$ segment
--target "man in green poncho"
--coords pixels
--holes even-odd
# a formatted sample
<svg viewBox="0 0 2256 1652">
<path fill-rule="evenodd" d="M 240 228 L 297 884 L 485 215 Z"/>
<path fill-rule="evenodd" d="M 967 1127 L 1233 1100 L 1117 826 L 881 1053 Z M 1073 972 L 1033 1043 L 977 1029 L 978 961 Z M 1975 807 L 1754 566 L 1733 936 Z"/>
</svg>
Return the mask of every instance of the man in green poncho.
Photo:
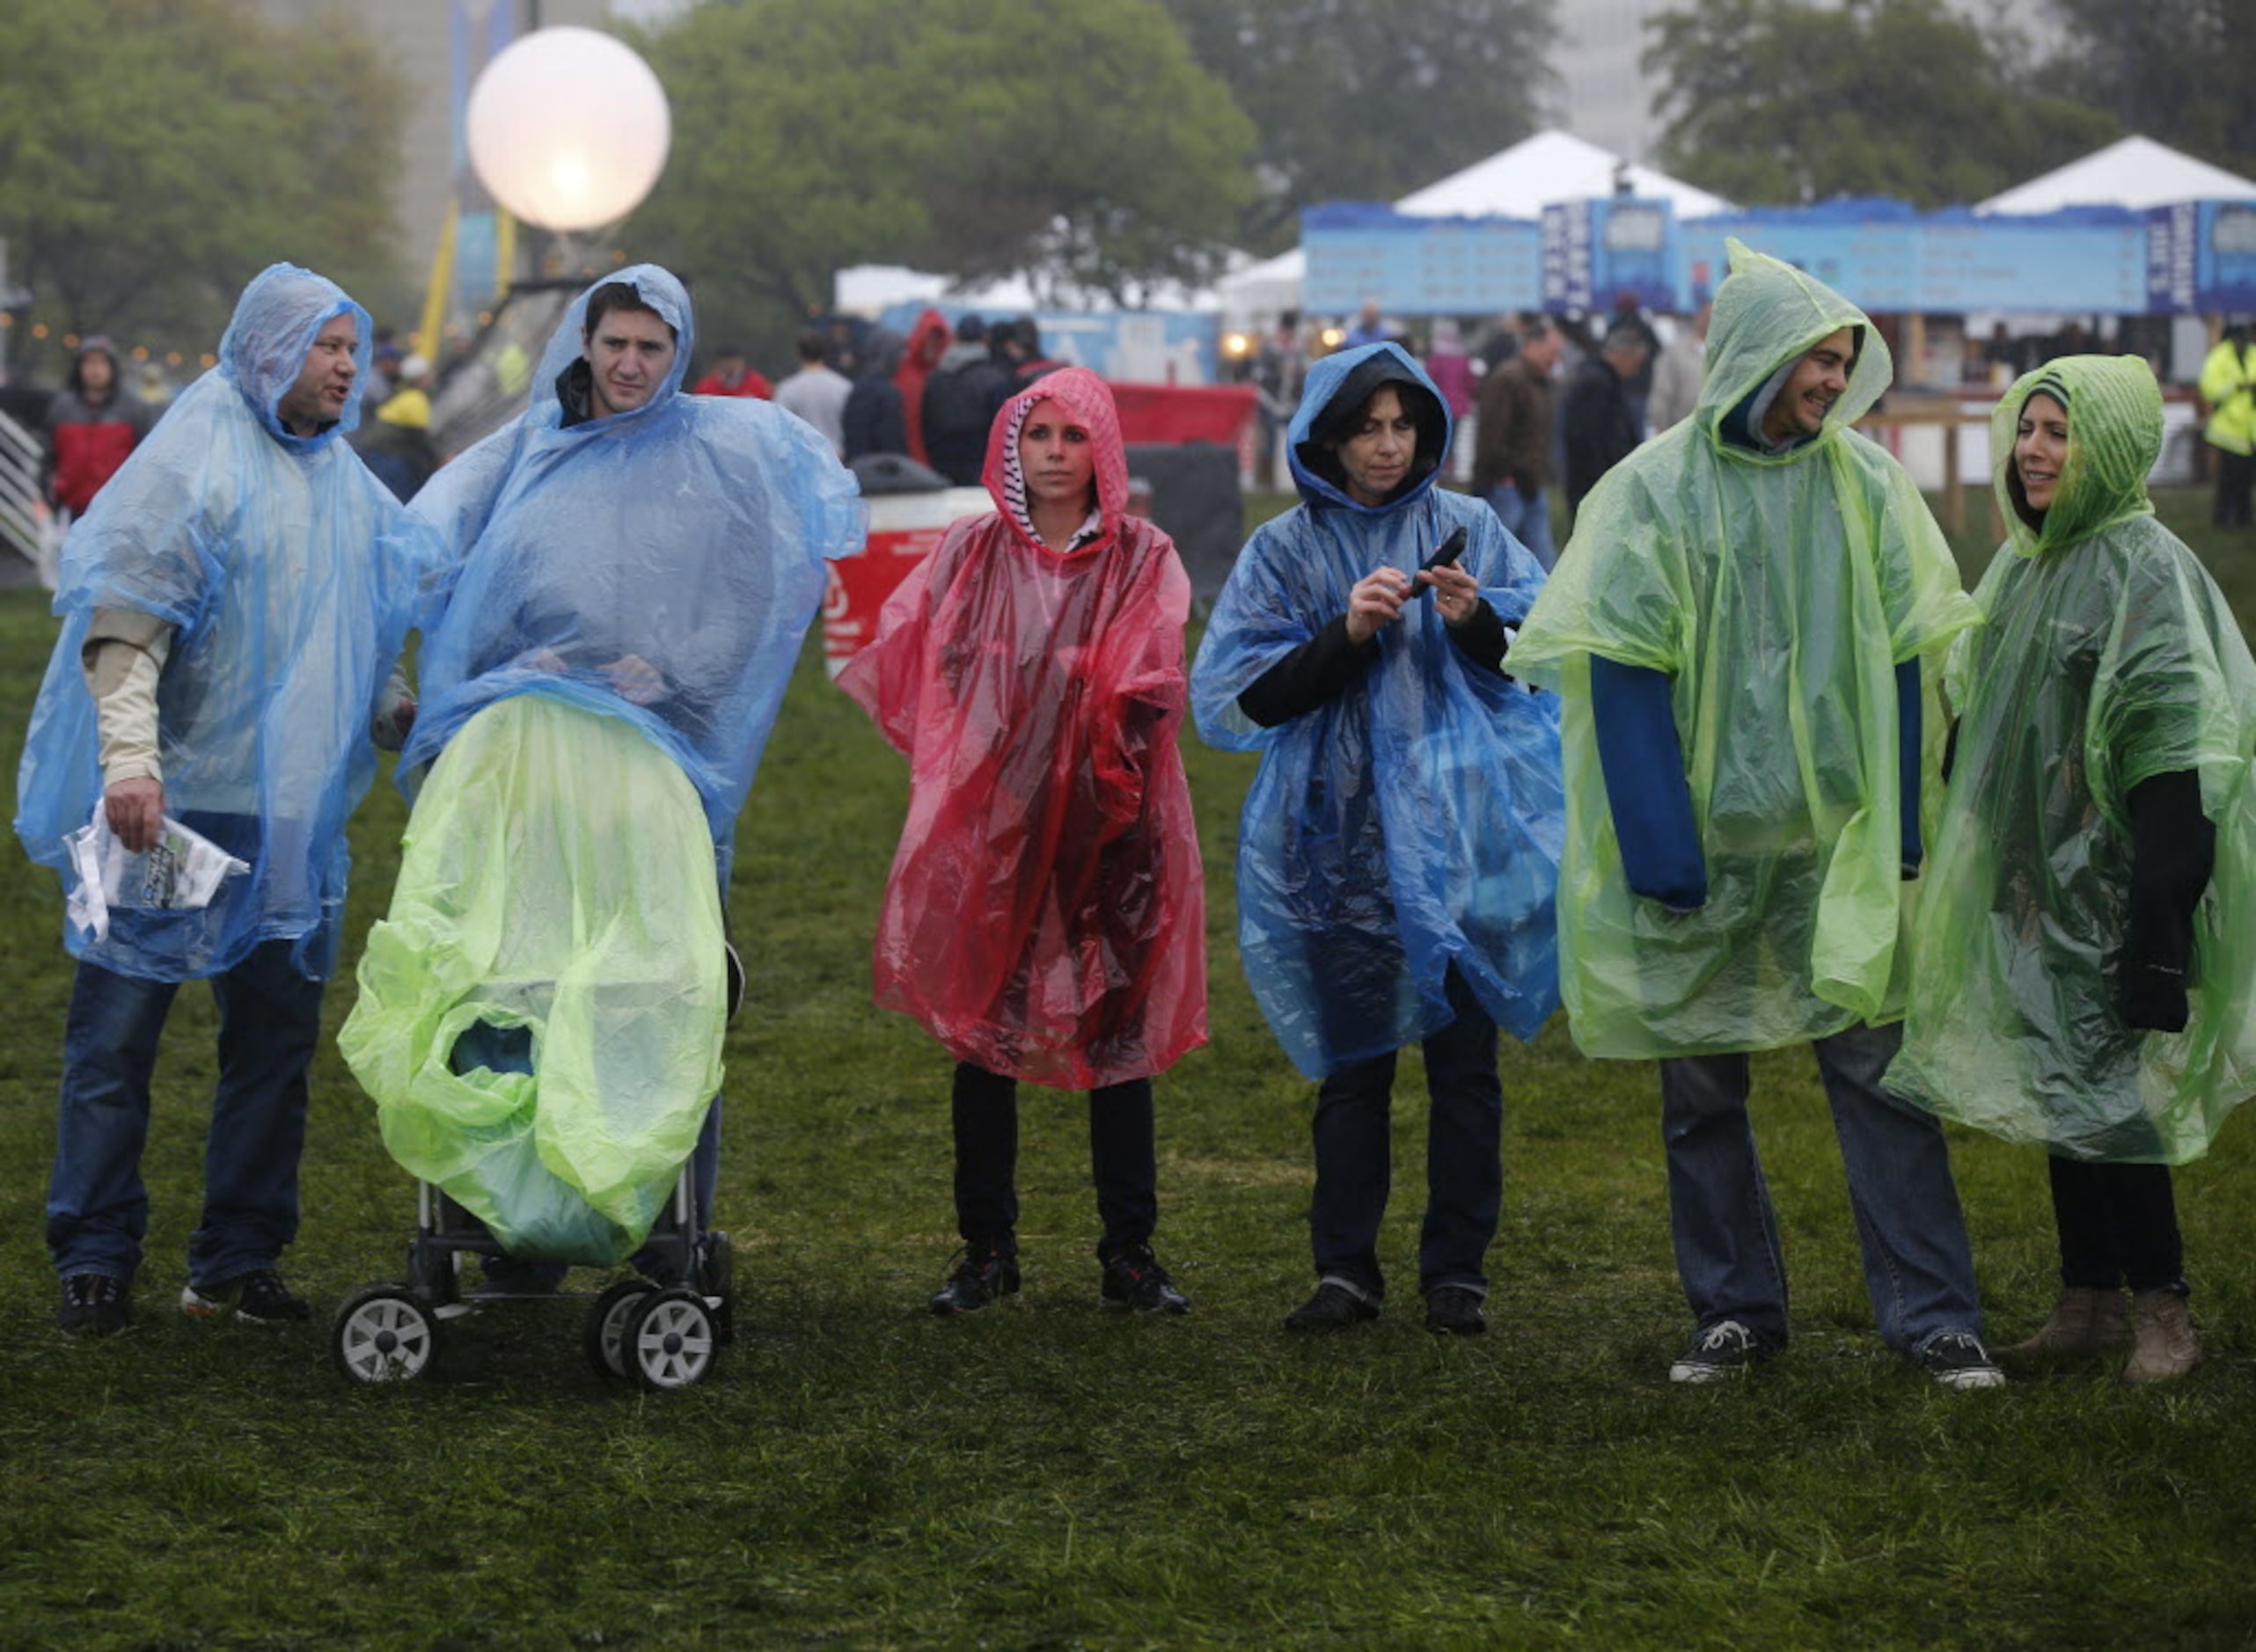
<svg viewBox="0 0 2256 1652">
<path fill-rule="evenodd" d="M 1987 623 L 1953 651 L 1948 689 L 1958 716 L 1954 764 L 1916 934 L 1904 1049 L 1887 1076 L 1893 1089 L 1949 1118 L 2047 1149 L 2062 1261 L 2060 1300 L 2045 1327 L 2008 1356 L 2098 1359 L 2125 1341 L 2127 1286 L 2138 1332 L 2125 1378 L 2141 1383 L 2183 1376 L 2197 1361 L 2169 1166 L 2201 1156 L 2230 1111 L 2256 1088 L 2256 669 L 2229 605 L 2192 552 L 2157 521 L 2143 485 L 2163 441 L 2161 395 L 2147 363 L 2132 356 L 2056 359 L 2016 384 L 1993 417 L 1992 455 L 2009 535 L 1976 594 Z"/>
<path fill-rule="evenodd" d="M 1562 989 L 1578 1045 L 1594 1057 L 1659 1057 L 1673 1230 L 1680 1276 L 1697 1324 L 1674 1381 L 1714 1382 L 1781 1349 L 1788 1337 L 1787 1291 L 1776 1226 L 1747 1118 L 1748 1052 L 1813 1040 L 1848 1174 L 1869 1291 L 1883 1339 L 1952 1388 L 1989 1387 L 2003 1380 L 1983 1346 L 1969 1249 L 1939 1125 L 1884 1093 L 1879 1080 L 1900 1042 L 1905 904 L 1919 860 L 1918 800 L 1932 786 L 1940 720 L 1923 713 L 1933 684 L 1921 663 L 1977 618 L 1948 550 L 1910 479 L 1883 450 L 1846 428 L 1885 391 L 1893 369 L 1886 347 L 1864 313 L 1821 283 L 1732 241 L 1731 274 L 1716 296 L 1703 390 L 1696 413 L 1615 466 L 1586 499 L 1572 538 L 1513 650 L 1516 671 L 1563 693 L 1568 832 L 1558 893 Z"/>
</svg>

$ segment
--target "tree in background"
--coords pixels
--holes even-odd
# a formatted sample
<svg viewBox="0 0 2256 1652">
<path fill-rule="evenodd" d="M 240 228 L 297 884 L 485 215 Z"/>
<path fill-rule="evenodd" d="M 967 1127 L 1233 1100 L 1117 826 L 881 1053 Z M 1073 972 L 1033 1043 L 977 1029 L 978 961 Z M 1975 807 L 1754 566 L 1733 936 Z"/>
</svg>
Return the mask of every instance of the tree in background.
<svg viewBox="0 0 2256 1652">
<path fill-rule="evenodd" d="M 2067 31 L 2067 46 L 2050 72 L 2062 88 L 2113 115 L 2124 127 L 2241 174 L 2256 176 L 2256 4 L 2238 0 L 2051 0 Z"/>
<path fill-rule="evenodd" d="M 1841 195 L 1879 195 L 1926 208 L 1974 201 L 2097 148 L 2121 135 L 2113 118 L 2018 71 L 2010 48 L 1933 0 L 1844 0 L 1839 6 L 1805 0 L 1705 0 L 1650 18 L 1643 68 L 1662 81 L 1652 108 L 1664 121 L 1662 163 L 1689 181 L 1747 205 L 1803 204 Z"/>
<path fill-rule="evenodd" d="M 266 21 L 253 6 L 225 0 L 0 0 L 0 233 L 8 242 L 12 279 L 33 290 L 33 317 L 58 332 L 153 333 L 195 353 L 211 349 L 242 286 L 265 265 L 284 259 L 319 269 L 374 308 L 394 294 L 392 177 L 399 164 L 399 85 L 379 55 L 340 11 L 290 26 Z"/>
<path fill-rule="evenodd" d="M 1297 243 L 1299 209 L 1330 199 L 1391 200 L 1489 156 L 1538 129 L 1556 84 L 1548 57 L 1557 39 L 1550 0 L 1165 0 L 1198 61 L 1222 78 L 1258 132 L 1255 157 L 1262 190 L 1243 217 L 1241 236 L 1249 249 L 1271 252 Z"/>
<path fill-rule="evenodd" d="M 626 242 L 696 281 L 702 331 L 765 342 L 776 360 L 804 317 L 830 307 L 835 270 L 862 262 L 903 263 L 974 280 L 1035 267 L 1116 296 L 1147 281 L 1210 277 L 1253 183 L 1246 163 L 1253 135 L 1223 85 L 1198 65 L 1157 0 L 927 0 L 910 7 L 891 0 L 743 0 L 695 8 L 669 27 L 636 37 L 671 99 L 676 141 L 664 178 L 629 227 Z"/>
</svg>

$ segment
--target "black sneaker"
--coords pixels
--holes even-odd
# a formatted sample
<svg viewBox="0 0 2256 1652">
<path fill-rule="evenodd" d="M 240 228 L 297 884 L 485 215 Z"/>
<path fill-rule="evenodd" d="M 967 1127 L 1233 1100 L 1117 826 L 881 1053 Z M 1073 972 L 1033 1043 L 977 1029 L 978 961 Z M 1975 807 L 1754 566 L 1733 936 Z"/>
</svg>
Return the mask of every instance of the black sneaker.
<svg viewBox="0 0 2256 1652">
<path fill-rule="evenodd" d="M 124 1329 L 130 1319 L 128 1288 L 125 1282 L 106 1275 L 88 1272 L 70 1276 L 62 1280 L 56 1322 L 64 1334 L 108 1336 Z"/>
<path fill-rule="evenodd" d="M 1380 1305 L 1339 1283 L 1329 1281 L 1321 1283 L 1313 1297 L 1285 1318 L 1284 1328 L 1293 1333 L 1325 1333 L 1340 1331 L 1380 1317 Z"/>
<path fill-rule="evenodd" d="M 184 1288 L 179 1303 L 183 1312 L 193 1317 L 212 1319 L 226 1317 L 231 1309 L 233 1318 L 252 1324 L 274 1325 L 304 1322 L 311 1318 L 310 1305 L 289 1291 L 278 1271 L 269 1268 L 253 1269 L 218 1284 L 201 1287 L 192 1283 Z"/>
<path fill-rule="evenodd" d="M 1768 1358 L 1772 1350 L 1740 1321 L 1727 1319 L 1696 1330 L 1688 1351 L 1672 1364 L 1669 1374 L 1672 1383 L 1702 1385 L 1724 1381 L 1740 1374 L 1758 1361 Z"/>
<path fill-rule="evenodd" d="M 945 1317 L 975 1312 L 1020 1291 L 1021 1274 L 1014 1258 L 992 1248 L 966 1249 L 941 1289 L 929 1298 L 930 1312 Z"/>
<path fill-rule="evenodd" d="M 1967 1391 L 1999 1387 L 2006 1385 L 2006 1376 L 1993 1360 L 1979 1337 L 1964 1331 L 1944 1331 L 1929 1339 L 1915 1354 L 1915 1363 L 1942 1385 L 1954 1390 Z"/>
<path fill-rule="evenodd" d="M 1438 1334 L 1469 1336 L 1484 1334 L 1488 1328 L 1483 1312 L 1482 1293 L 1469 1287 L 1458 1285 L 1441 1285 L 1427 1295 L 1425 1324 L 1426 1331 Z"/>
<path fill-rule="evenodd" d="M 1148 1245 L 1138 1243 L 1102 1258 L 1101 1304 L 1105 1309 L 1128 1311 L 1141 1314 L 1158 1312 L 1182 1314 L 1190 1311 L 1189 1299 L 1176 1288 Z"/>
</svg>

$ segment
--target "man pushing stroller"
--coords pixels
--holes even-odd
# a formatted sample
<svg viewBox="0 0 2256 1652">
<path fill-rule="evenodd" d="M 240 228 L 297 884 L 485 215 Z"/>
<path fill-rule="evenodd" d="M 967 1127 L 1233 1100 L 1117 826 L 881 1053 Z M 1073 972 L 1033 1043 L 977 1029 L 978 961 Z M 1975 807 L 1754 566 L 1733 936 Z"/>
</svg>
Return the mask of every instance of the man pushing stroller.
<svg viewBox="0 0 2256 1652">
<path fill-rule="evenodd" d="M 341 1048 L 373 1098 L 392 1156 L 481 1220 L 506 1254 L 488 1260 L 488 1283 L 510 1290 L 550 1287 L 566 1265 L 616 1263 L 636 1253 L 692 1150 L 700 1224 L 717 1170 L 717 1093 L 730 988 L 722 907 L 736 818 L 824 583 L 824 559 L 853 550 L 863 530 L 854 481 L 813 430 L 763 402 L 682 395 L 694 333 L 686 292 L 666 270 L 639 265 L 593 286 L 573 304 L 545 353 L 528 412 L 441 471 L 412 508 L 456 556 L 425 629 L 419 725 L 400 761 L 417 798 L 391 915 L 372 931 Z"/>
</svg>

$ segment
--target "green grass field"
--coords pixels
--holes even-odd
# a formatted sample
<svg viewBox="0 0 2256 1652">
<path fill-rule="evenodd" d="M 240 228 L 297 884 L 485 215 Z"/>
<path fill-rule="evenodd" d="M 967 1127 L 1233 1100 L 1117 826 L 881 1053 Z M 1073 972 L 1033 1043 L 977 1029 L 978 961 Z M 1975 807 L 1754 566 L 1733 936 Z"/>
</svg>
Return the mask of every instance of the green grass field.
<svg viewBox="0 0 2256 1652">
<path fill-rule="evenodd" d="M 0 1290 L 16 1330 L 0 1342 L 0 1648 L 979 1646 L 2238 1647 L 2256 1642 L 2256 1124 L 2238 1123 L 2179 1186 L 2208 1364 L 2176 1387 L 2138 1393 L 2094 1371 L 1952 1395 L 1885 1353 L 1871 1333 L 1836 1150 L 1806 1051 L 1758 1060 L 1755 1108 L 1796 1289 L 1797 1342 L 1742 1385 L 1673 1390 L 1665 1370 L 1688 1328 L 1670 1257 L 1652 1069 L 1581 1060 L 1558 1020 L 1533 1049 L 1506 1043 L 1506 1200 L 1487 1339 L 1441 1343 L 1421 1332 L 1407 1290 L 1377 1326 L 1315 1346 L 1285 1339 L 1278 1320 L 1307 1290 L 1307 1085 L 1278 1056 L 1236 965 L 1230 869 L 1249 759 L 1188 749 L 1210 876 L 1212 1043 L 1161 1081 L 1161 1252 L 1197 1304 L 1188 1319 L 1132 1323 L 1098 1312 L 1082 1104 L 1027 1098 L 1022 1305 L 954 1323 L 921 1312 L 953 1249 L 943 1057 L 914 1027 L 868 1004 L 866 948 L 905 795 L 901 767 L 808 654 L 743 824 L 732 912 L 751 969 L 750 1007 L 730 1031 L 721 1224 L 737 1236 L 740 1338 L 709 1385 L 650 1398 L 593 1376 L 580 1352 L 582 1304 L 534 1305 L 459 1322 L 428 1378 L 389 1389 L 351 1388 L 326 1363 L 326 1333 L 189 1323 L 172 1309 L 196 1205 L 213 1042 L 209 993 L 184 990 L 167 1036 L 147 1165 L 156 1210 L 130 1333 L 84 1345 L 59 1336 L 40 1229 L 68 980 L 55 885 L 8 840 L 0 868 L 0 983 L 17 1030 L 0 1058 Z M 399 1267 L 414 1200 L 333 1048 L 318 1062 L 303 1235 L 287 1267 L 320 1312 Z M 1954 1152 L 1994 1336 L 2025 1335 L 2050 1303 L 2055 1259 L 2040 1156 L 1959 1134 Z M 0 596 L 0 753 L 10 771 L 54 631 L 36 593 Z M 1423 1182 L 1422 1074 L 1405 1060 L 1386 1259 L 1410 1282 Z M 359 818 L 349 959 L 387 895 L 404 810 L 382 783 Z M 2208 534 L 2204 499 L 2179 493 L 2164 508 L 2256 619 L 2256 545 Z M 328 996 L 332 1028 L 350 1005 L 349 976 Z"/>
</svg>

